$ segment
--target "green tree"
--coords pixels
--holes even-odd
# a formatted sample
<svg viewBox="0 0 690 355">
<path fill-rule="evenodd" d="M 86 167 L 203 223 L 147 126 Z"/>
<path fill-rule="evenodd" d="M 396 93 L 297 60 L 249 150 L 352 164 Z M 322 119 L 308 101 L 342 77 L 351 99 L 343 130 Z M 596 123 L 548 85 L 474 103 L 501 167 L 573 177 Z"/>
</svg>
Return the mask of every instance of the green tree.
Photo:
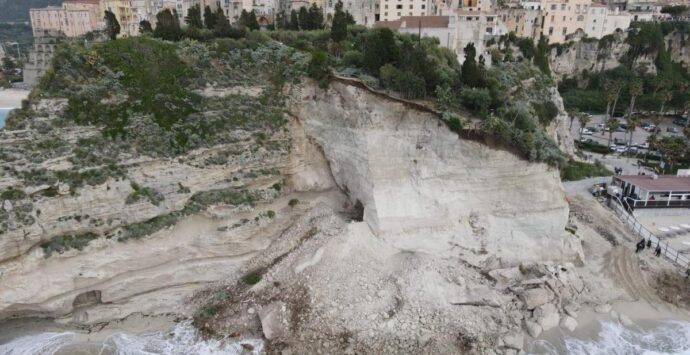
<svg viewBox="0 0 690 355">
<path fill-rule="evenodd" d="M 636 98 L 643 94 L 643 88 L 641 80 L 636 78 L 634 78 L 630 81 L 629 86 L 630 103 L 629 112 L 629 117 L 632 117 L 634 110 L 635 102 Z"/>
<path fill-rule="evenodd" d="M 343 3 L 339 0 L 335 6 L 335 11 L 332 22 L 331 31 L 331 38 L 334 42 L 338 43 L 346 39 L 348 34 L 347 27 L 347 19 L 346 15 L 343 11 Z"/>
<path fill-rule="evenodd" d="M 139 32 L 142 34 L 152 34 L 153 32 L 152 26 L 150 22 L 147 20 L 142 20 L 139 24 Z"/>
<path fill-rule="evenodd" d="M 546 40 L 545 36 L 542 36 L 537 44 L 536 51 L 534 59 L 534 63 L 542 72 L 548 76 L 550 76 L 549 59 L 549 51 L 548 44 Z"/>
<path fill-rule="evenodd" d="M 586 114 L 580 112 L 576 114 L 580 125 L 580 140 L 582 140 L 583 131 L 584 129 L 591 120 L 591 118 Z"/>
<path fill-rule="evenodd" d="M 216 36 L 221 37 L 226 37 L 230 36 L 232 31 L 232 27 L 229 22 L 224 13 L 220 8 L 215 14 L 215 17 L 213 21 L 214 25 L 213 31 Z"/>
<path fill-rule="evenodd" d="M 304 6 L 299 9 L 298 15 L 299 19 L 299 28 L 302 30 L 311 30 L 312 27 L 308 11 L 307 10 Z"/>
<path fill-rule="evenodd" d="M 108 36 L 111 40 L 115 40 L 120 33 L 121 29 L 120 25 L 116 17 L 112 11 L 106 10 L 104 18 L 106 25 L 106 32 Z"/>
<path fill-rule="evenodd" d="M 328 56 L 324 51 L 317 50 L 312 53 L 312 57 L 309 63 L 308 70 L 308 75 L 313 78 L 319 82 L 319 86 L 323 88 L 327 88 L 330 81 L 331 73 L 328 61 Z"/>
<path fill-rule="evenodd" d="M 608 129 L 608 146 L 611 146 L 612 136 L 614 132 L 619 126 L 620 124 L 617 118 L 613 117 L 610 117 L 606 119 L 604 123 L 606 128 Z"/>
<path fill-rule="evenodd" d="M 665 110 L 665 107 L 667 103 L 671 100 L 673 96 L 671 91 L 666 88 L 662 88 L 657 94 L 656 96 L 660 104 L 660 106 L 659 111 L 662 115 Z"/>
<path fill-rule="evenodd" d="M 239 26 L 243 27 L 251 31 L 252 30 L 257 30 L 260 28 L 254 12 L 253 10 L 250 12 L 245 11 L 247 10 L 242 10 L 241 14 L 238 21 Z"/>
<path fill-rule="evenodd" d="M 661 154 L 664 159 L 670 166 L 664 170 L 673 170 L 673 168 L 680 158 L 684 156 L 687 149 L 687 145 L 685 140 L 683 137 L 675 136 L 670 136 L 668 137 L 663 137 L 658 143 L 658 147 Z"/>
<path fill-rule="evenodd" d="M 199 4 L 189 7 L 187 15 L 185 18 L 185 23 L 190 27 L 197 29 L 203 29 L 203 24 L 201 14 L 201 9 Z"/>
<path fill-rule="evenodd" d="M 616 104 L 623 86 L 623 82 L 620 80 L 609 80 L 605 82 L 604 87 L 605 92 L 607 101 L 606 113 L 607 117 L 612 116 L 615 110 Z"/>
<path fill-rule="evenodd" d="M 211 30 L 215 30 L 217 22 L 216 20 L 218 16 L 216 12 L 215 14 L 208 5 L 204 8 L 204 23 L 207 29 Z M 222 9 L 218 8 L 217 12 L 222 12 Z"/>
<path fill-rule="evenodd" d="M 315 4 L 317 3 L 312 3 L 312 4 L 308 11 L 309 17 L 309 22 L 311 27 L 310 30 L 322 29 L 324 20 L 323 13 L 322 9 Z"/>
<path fill-rule="evenodd" d="M 161 11 L 156 15 L 157 22 L 154 32 L 154 36 L 161 39 L 173 41 L 178 41 L 182 36 L 182 29 L 181 31 L 179 20 L 176 14 L 169 9 L 165 9 Z"/>
<path fill-rule="evenodd" d="M 633 135 L 635 131 L 640 124 L 640 117 L 636 116 L 629 116 L 628 120 L 627 121 L 627 126 L 626 130 L 629 134 L 629 138 L 628 143 L 629 146 L 632 146 L 632 143 Z"/>
<path fill-rule="evenodd" d="M 284 29 L 288 29 L 288 25 L 286 17 L 284 11 L 281 11 L 276 14 L 275 24 L 275 28 L 283 30 Z"/>
<path fill-rule="evenodd" d="M 364 40 L 364 51 L 363 62 L 364 66 L 372 75 L 379 75 L 379 70 L 384 64 L 396 62 L 399 56 L 399 49 L 393 31 L 387 28 L 380 28 L 368 32 Z"/>
<path fill-rule="evenodd" d="M 294 31 L 298 31 L 300 28 L 299 23 L 298 14 L 296 10 L 291 10 L 289 23 L 287 28 Z"/>
<path fill-rule="evenodd" d="M 475 87 L 482 86 L 483 81 L 482 74 L 476 61 L 476 50 L 473 42 L 469 42 L 464 49 L 465 59 L 461 67 L 461 80 L 464 85 L 471 87 Z"/>
</svg>

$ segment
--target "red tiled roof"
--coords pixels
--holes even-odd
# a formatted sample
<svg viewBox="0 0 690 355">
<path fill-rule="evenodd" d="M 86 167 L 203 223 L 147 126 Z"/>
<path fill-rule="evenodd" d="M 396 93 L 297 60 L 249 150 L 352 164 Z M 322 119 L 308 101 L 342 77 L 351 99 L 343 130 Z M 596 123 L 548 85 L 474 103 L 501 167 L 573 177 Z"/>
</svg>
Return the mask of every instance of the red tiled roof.
<svg viewBox="0 0 690 355">
<path fill-rule="evenodd" d="M 402 23 L 402 21 L 398 20 L 394 21 L 379 21 L 374 24 L 374 27 L 379 28 L 399 29 Z"/>
<path fill-rule="evenodd" d="M 624 175 L 615 177 L 625 182 L 631 183 L 631 184 L 648 191 L 690 191 L 690 177 L 671 175 L 660 175 L 654 180 L 651 175 Z"/>
</svg>

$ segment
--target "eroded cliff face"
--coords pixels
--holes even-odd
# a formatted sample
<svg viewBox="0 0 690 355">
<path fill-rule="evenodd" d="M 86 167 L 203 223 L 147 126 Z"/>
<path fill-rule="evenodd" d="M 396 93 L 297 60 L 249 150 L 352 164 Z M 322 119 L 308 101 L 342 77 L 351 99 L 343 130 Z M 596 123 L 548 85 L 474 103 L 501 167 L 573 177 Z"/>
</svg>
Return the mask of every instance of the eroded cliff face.
<svg viewBox="0 0 690 355">
<path fill-rule="evenodd" d="M 553 48 L 550 54 L 550 68 L 552 72 L 552 77 L 558 81 L 564 78 L 580 76 L 585 72 L 592 73 L 613 69 L 621 65 L 621 62 L 630 50 L 630 46 L 626 41 L 628 32 L 615 32 L 608 41 L 579 41 L 560 49 Z M 686 44 L 687 40 L 687 34 L 678 31 L 674 31 L 665 36 L 666 46 L 674 62 L 686 64 L 690 62 L 690 50 Z M 656 53 L 637 57 L 633 63 L 636 68 L 643 68 L 648 73 L 652 74 L 656 73 L 655 59 Z"/>
<path fill-rule="evenodd" d="M 500 337 L 521 334 L 521 321 L 533 311 L 522 309 L 511 292 L 494 286 L 486 272 L 532 262 L 567 265 L 569 271 L 582 254 L 578 238 L 564 232 L 569 210 L 556 168 L 530 163 L 505 150 L 456 135 L 430 111 L 373 92 L 365 88 L 335 81 L 326 91 L 308 80 L 288 90 L 286 126 L 263 137 L 243 130 L 233 132 L 236 140 L 171 158 L 130 158 L 126 175 L 70 192 L 71 187 L 58 184 L 55 196 L 41 192 L 54 186 L 33 186 L 34 223 L 2 235 L 3 258 L 0 264 L 0 319 L 21 316 L 57 317 L 68 323 L 91 325 L 122 319 L 134 313 L 194 315 L 200 303 L 188 301 L 196 293 L 220 281 L 234 286 L 211 296 L 227 305 L 232 297 L 249 297 L 242 305 L 256 304 L 261 313 L 249 312 L 216 316 L 215 332 L 231 332 L 229 319 L 255 324 L 266 321 L 263 333 L 252 335 L 297 341 L 270 320 L 305 307 L 315 312 L 289 320 L 298 323 L 305 334 L 319 335 L 325 328 L 356 334 L 366 345 L 362 351 L 374 351 L 401 339 L 417 342 L 415 325 L 422 316 L 429 328 L 426 334 L 439 334 L 439 341 L 428 347 L 426 343 L 409 348 L 453 352 L 480 336 L 483 350 L 504 346 Z M 40 244 L 57 236 L 89 231 L 100 235 L 81 248 L 56 251 L 48 258 Z M 132 181 L 158 192 L 164 197 L 157 205 L 150 198 L 126 203 L 135 190 Z M 43 138 L 37 131 L 4 131 L 5 142 Z M 399 319 L 390 325 L 382 344 L 368 333 L 380 331 L 370 320 Z M 147 228 L 172 215 L 177 219 L 150 233 L 124 239 L 139 228 Z M 74 141 L 97 133 L 84 127 L 59 133 Z M 264 275 L 257 288 L 248 289 L 241 278 L 255 271 Z M 64 169 L 69 159 L 58 157 L 45 166 L 49 169 Z M 252 193 L 252 202 L 226 196 L 229 191 Z M 358 200 L 363 205 L 363 221 L 352 220 Z M 561 114 L 552 129 L 558 135 L 558 127 L 566 124 Z M 60 113 L 45 109 L 46 120 Z M 7 176 L 2 186 L 19 184 Z M 396 345 L 387 349 L 400 352 L 407 348 Z M 226 193 L 222 199 L 212 199 L 220 190 Z"/>
<path fill-rule="evenodd" d="M 574 249 L 563 236 L 568 210 L 558 172 L 544 164 L 533 164 L 518 158 L 512 153 L 459 137 L 448 129 L 433 113 L 416 110 L 400 102 L 384 99 L 362 88 L 335 82 L 326 91 L 311 85 L 295 87 L 289 110 L 323 149 L 338 184 L 349 196 L 352 201 L 361 201 L 364 206 L 364 220 L 374 232 L 397 247 L 446 254 L 449 245 L 458 244 L 475 260 L 498 259 L 501 263 L 512 264 L 524 261 L 566 259 L 575 255 Z"/>
</svg>

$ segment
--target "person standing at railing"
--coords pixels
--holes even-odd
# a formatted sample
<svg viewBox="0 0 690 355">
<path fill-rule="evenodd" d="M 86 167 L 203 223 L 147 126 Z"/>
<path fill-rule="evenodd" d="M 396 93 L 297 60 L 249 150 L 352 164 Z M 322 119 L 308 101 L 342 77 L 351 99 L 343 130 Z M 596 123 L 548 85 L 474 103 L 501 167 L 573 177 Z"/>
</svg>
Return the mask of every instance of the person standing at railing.
<svg viewBox="0 0 690 355">
<path fill-rule="evenodd" d="M 656 255 L 654 256 L 660 257 L 662 249 L 661 251 L 660 243 L 659 245 L 658 243 L 654 253 Z"/>
<path fill-rule="evenodd" d="M 643 239 L 637 243 L 636 248 L 636 253 L 638 253 L 643 250 L 644 250 L 645 246 L 645 240 Z"/>
</svg>

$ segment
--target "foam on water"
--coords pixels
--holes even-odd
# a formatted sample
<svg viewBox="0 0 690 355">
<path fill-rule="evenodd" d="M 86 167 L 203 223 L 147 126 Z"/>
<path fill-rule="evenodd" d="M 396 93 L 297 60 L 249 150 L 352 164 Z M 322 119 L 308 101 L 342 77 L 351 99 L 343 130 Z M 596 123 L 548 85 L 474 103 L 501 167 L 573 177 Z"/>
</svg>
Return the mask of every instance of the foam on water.
<svg viewBox="0 0 690 355">
<path fill-rule="evenodd" d="M 73 342 L 76 338 L 76 334 L 71 332 L 59 333 L 47 332 L 34 335 L 20 337 L 6 344 L 0 345 L 0 354 L 5 355 L 34 355 L 38 354 L 45 355 L 53 355 L 61 348 Z"/>
<path fill-rule="evenodd" d="M 617 322 L 601 321 L 601 329 L 596 339 L 565 338 L 564 347 L 567 353 L 573 355 L 664 355 L 668 354 L 681 355 L 690 355 L 690 323 L 679 321 L 670 321 L 664 322 L 651 329 L 644 329 L 640 327 L 626 327 Z M 560 354 L 556 347 L 544 340 L 537 340 L 532 345 L 531 353 L 550 354 Z"/>
<path fill-rule="evenodd" d="M 137 335 L 121 332 L 115 333 L 106 338 L 99 351 L 93 354 L 106 355 L 114 354 L 119 355 L 147 355 L 151 354 L 160 355 L 196 354 L 203 355 L 231 355 L 240 354 L 243 350 L 248 353 L 241 344 L 250 344 L 253 348 L 250 354 L 260 354 L 263 350 L 263 341 L 256 339 L 247 339 L 240 342 L 234 341 L 223 341 L 202 339 L 197 330 L 188 322 L 183 322 L 176 325 L 172 331 L 165 333 L 159 332 Z M 67 347 L 71 349 L 78 346 L 76 334 L 71 332 L 63 333 L 41 333 L 17 338 L 6 344 L 0 346 L 0 355 L 52 355 Z"/>
</svg>

